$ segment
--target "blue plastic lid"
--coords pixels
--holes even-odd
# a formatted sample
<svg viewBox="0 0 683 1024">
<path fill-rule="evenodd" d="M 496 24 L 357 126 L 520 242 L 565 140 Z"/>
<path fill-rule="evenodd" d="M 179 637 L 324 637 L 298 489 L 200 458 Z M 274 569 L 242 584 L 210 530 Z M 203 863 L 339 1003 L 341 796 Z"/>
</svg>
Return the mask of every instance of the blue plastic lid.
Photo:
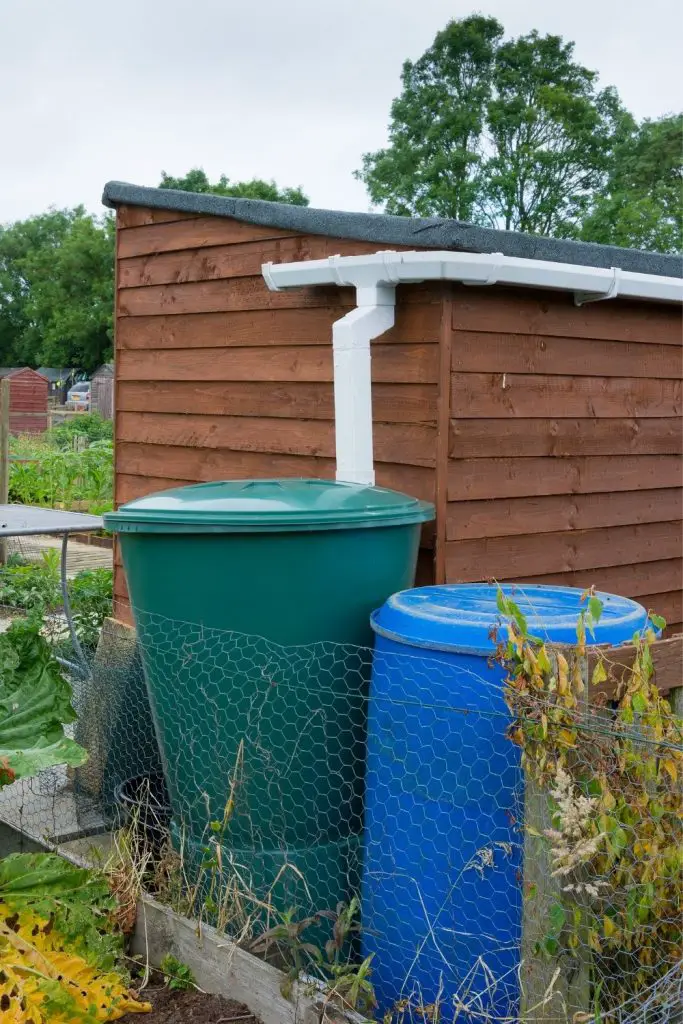
<svg viewBox="0 0 683 1024">
<path fill-rule="evenodd" d="M 497 607 L 498 584 L 454 584 L 417 588 L 393 594 L 371 617 L 371 626 L 376 633 L 406 645 L 445 651 L 482 651 L 487 653 L 496 648 L 490 632 L 505 623 Z M 582 591 L 576 588 L 518 584 L 500 586 L 505 594 L 513 599 L 527 620 L 529 633 L 547 641 L 559 644 L 575 644 L 578 617 L 585 604 L 581 602 Z M 588 643 L 615 646 L 631 640 L 635 633 L 645 628 L 648 617 L 644 607 L 630 599 L 606 593 L 595 593 L 603 605 L 602 615 Z"/>
</svg>

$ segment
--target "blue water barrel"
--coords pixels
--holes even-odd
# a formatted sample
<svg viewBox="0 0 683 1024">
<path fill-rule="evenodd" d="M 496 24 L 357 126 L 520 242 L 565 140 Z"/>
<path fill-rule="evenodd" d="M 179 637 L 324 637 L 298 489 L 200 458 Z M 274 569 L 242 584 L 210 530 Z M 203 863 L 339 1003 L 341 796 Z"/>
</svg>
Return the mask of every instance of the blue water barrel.
<svg viewBox="0 0 683 1024">
<path fill-rule="evenodd" d="M 506 735 L 511 719 L 503 698 L 503 669 L 490 658 L 496 647 L 491 631 L 502 622 L 496 606 L 497 585 L 466 584 L 418 588 L 393 595 L 372 617 L 375 647 L 369 708 L 362 908 L 364 957 L 374 952 L 372 975 L 381 1013 L 404 1000 L 423 1006 L 443 1001 L 446 1020 L 475 1019 L 452 1010 L 457 997 L 477 1010 L 483 1019 L 516 1016 L 522 908 L 523 790 L 518 749 Z M 501 588 L 522 608 L 531 633 L 556 643 L 575 643 L 582 591 L 571 588 L 516 585 Z M 629 639 L 647 623 L 646 609 L 632 601 L 609 594 L 597 594 L 605 607 L 591 643 L 616 645 Z"/>
</svg>

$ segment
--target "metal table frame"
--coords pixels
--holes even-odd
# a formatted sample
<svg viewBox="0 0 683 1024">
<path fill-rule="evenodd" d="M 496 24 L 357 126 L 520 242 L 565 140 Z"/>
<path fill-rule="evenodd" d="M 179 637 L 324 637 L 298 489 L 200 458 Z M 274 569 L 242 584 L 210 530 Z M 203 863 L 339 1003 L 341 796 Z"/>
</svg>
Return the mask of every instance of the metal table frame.
<svg viewBox="0 0 683 1024">
<path fill-rule="evenodd" d="M 90 674 L 90 668 L 75 630 L 68 592 L 67 569 L 67 552 L 69 535 L 73 533 L 88 533 L 103 529 L 104 525 L 102 517 L 87 514 L 15 504 L 1 504 L 0 509 L 0 539 L 12 537 L 49 535 L 62 537 L 60 568 L 60 582 L 64 615 L 66 619 L 74 651 L 78 660 L 77 665 L 62 658 L 58 659 L 65 667 L 87 678 Z"/>
</svg>

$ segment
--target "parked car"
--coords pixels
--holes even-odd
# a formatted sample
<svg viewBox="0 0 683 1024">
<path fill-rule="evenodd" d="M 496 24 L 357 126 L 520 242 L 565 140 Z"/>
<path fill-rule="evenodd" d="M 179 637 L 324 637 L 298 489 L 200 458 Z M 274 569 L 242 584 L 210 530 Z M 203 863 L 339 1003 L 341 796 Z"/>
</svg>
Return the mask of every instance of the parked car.
<svg viewBox="0 0 683 1024">
<path fill-rule="evenodd" d="M 70 388 L 67 394 L 66 407 L 73 409 L 83 409 L 87 412 L 90 408 L 91 388 L 91 381 L 81 381 Z"/>
</svg>

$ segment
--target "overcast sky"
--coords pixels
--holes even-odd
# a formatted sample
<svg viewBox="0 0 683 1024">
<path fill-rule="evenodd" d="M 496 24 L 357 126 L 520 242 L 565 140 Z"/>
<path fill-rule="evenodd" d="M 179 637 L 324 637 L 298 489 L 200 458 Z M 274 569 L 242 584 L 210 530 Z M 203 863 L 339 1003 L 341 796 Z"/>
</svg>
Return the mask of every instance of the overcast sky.
<svg viewBox="0 0 683 1024">
<path fill-rule="evenodd" d="M 390 101 L 398 93 L 402 60 L 419 56 L 449 19 L 478 11 L 499 17 L 510 36 L 536 29 L 575 40 L 577 59 L 600 73 L 601 85 L 616 85 L 625 104 L 639 117 L 657 116 L 683 107 L 681 60 L 682 19 L 678 0 L 484 0 L 472 5 L 454 0 L 175 0 L 0 0 L 0 223 L 41 212 L 50 205 L 71 206 L 80 202 L 99 212 L 102 187 L 109 178 L 156 186 L 162 169 L 177 176 L 199 164 L 213 178 L 224 172 L 231 178 L 272 177 L 281 185 L 302 185 L 316 206 L 356 210 L 369 209 L 364 187 L 351 176 L 364 152 L 384 144 Z"/>
</svg>

